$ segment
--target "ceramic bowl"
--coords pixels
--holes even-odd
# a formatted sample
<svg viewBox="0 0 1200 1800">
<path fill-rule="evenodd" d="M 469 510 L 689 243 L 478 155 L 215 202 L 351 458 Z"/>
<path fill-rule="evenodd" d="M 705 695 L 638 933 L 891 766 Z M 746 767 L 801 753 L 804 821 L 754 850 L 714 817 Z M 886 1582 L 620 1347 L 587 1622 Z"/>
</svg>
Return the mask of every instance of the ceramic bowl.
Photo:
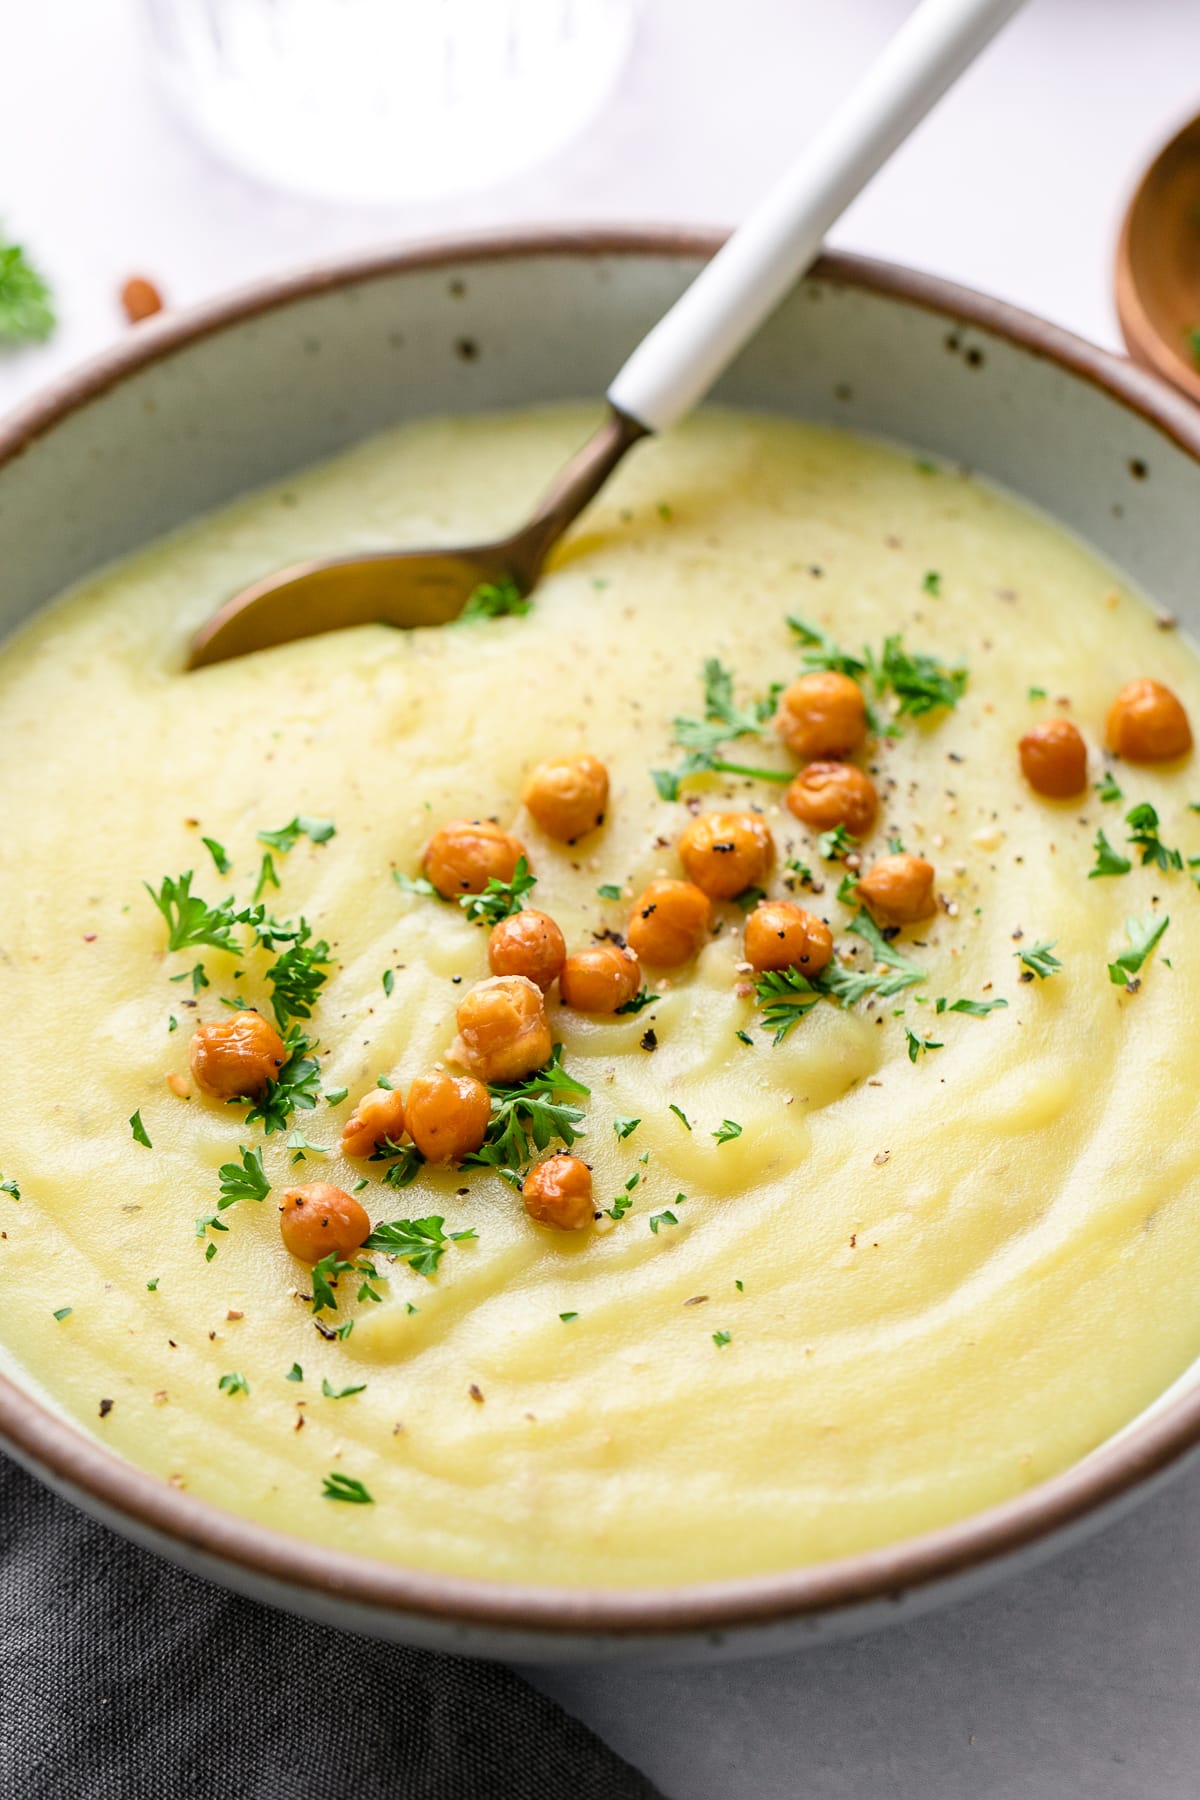
<svg viewBox="0 0 1200 1800">
<path fill-rule="evenodd" d="M 9 629 L 68 583 L 185 519 L 405 417 L 600 395 L 627 352 L 688 282 L 716 240 L 672 233 L 589 233 L 458 241 L 323 269 L 138 327 L 123 345 L 0 426 L 0 626 Z M 339 1627 L 451 1650 L 543 1662 L 569 1656 L 756 1654 L 871 1626 L 978 1588 L 1111 1520 L 1179 1468 L 1200 1442 L 1200 1391 L 1186 1378 L 1129 1429 L 1065 1473 L 998 1507 L 916 1539 L 837 1562 L 752 1579 L 648 1590 L 565 1591 L 422 1573 L 329 1551 L 214 1509 L 117 1459 L 9 1366 L 0 1380 L 0 1435 L 6 1448 L 55 1489 L 125 1534 L 216 1582 Z M 901 269 L 837 257 L 800 285 L 719 386 L 717 399 L 880 433 L 966 465 L 1028 499 L 1113 560 L 1163 607 L 1200 626 L 1200 415 L 1153 377 L 1008 306 Z"/>
</svg>

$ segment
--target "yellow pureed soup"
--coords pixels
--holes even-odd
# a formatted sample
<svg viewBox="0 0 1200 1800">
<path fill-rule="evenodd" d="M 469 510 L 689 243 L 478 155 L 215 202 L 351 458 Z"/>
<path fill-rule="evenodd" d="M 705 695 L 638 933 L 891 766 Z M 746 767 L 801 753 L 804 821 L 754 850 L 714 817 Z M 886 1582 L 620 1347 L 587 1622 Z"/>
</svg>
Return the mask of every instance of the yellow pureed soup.
<svg viewBox="0 0 1200 1800">
<path fill-rule="evenodd" d="M 481 536 L 510 524 L 590 423 L 573 411 L 414 425 L 204 521 L 97 578 L 30 625 L 0 655 L 0 784 L 8 877 L 0 889 L 0 1277 L 5 1351 L 85 1430 L 169 1483 L 275 1528 L 424 1568 L 551 1583 L 648 1584 L 767 1571 L 888 1543 L 1017 1494 L 1092 1450 L 1156 1397 L 1200 1353 L 1200 1141 L 1193 1091 L 1200 1046 L 1200 901 L 1187 870 L 1142 863 L 1127 811 L 1152 804 L 1164 857 L 1200 853 L 1191 764 L 1117 764 L 1101 750 L 1108 703 L 1131 677 L 1158 677 L 1200 714 L 1195 651 L 1076 542 L 960 472 L 829 431 L 715 411 L 636 453 L 564 548 L 528 614 L 419 632 L 356 629 L 184 675 L 187 638 L 220 599 L 254 574 L 310 553 Z M 703 661 L 720 658 L 743 712 L 805 668 L 791 612 L 856 653 L 889 637 L 968 675 L 964 694 L 859 753 L 882 797 L 863 868 L 898 840 L 936 866 L 937 916 L 896 936 L 890 952 L 923 973 L 895 993 L 816 1003 L 778 1044 L 764 1024 L 733 903 L 694 965 L 652 979 L 653 1003 L 637 1013 L 593 1019 L 548 1002 L 566 1068 L 590 1089 L 576 1152 L 592 1164 L 597 1225 L 576 1233 L 538 1227 L 492 1168 L 424 1169 L 402 1190 L 336 1148 L 352 1106 L 385 1075 L 402 1092 L 449 1051 L 461 996 L 487 972 L 487 934 L 454 904 L 403 890 L 434 828 L 454 817 L 494 817 L 526 844 L 538 883 L 529 900 L 558 919 L 572 951 L 626 925 L 633 897 L 655 876 L 680 874 L 675 845 L 694 808 L 761 808 L 777 850 L 767 887 L 829 920 L 843 965 L 870 975 L 874 949 L 854 932 L 853 871 L 785 810 L 781 783 L 710 772 L 663 800 L 650 772 L 679 767 L 672 720 L 704 714 Z M 190 869 L 204 902 L 251 901 L 272 832 L 298 817 L 335 826 L 274 849 L 267 910 L 329 941 L 331 965 L 309 1019 L 323 1097 L 275 1132 L 197 1091 L 187 1057 L 196 1022 L 226 1017 L 225 998 L 269 1010 L 268 953 L 167 948 L 167 927 L 145 890 Z M 356 1188 L 373 1221 L 443 1219 L 436 1273 L 376 1254 L 377 1278 L 342 1275 L 330 1308 L 281 1242 L 278 1197 L 297 1180 Z M 587 751 L 612 777 L 607 822 L 572 848 L 542 835 L 519 803 L 524 776 L 539 759 Z M 1020 775 L 1016 740 L 1055 714 L 1076 720 L 1089 746 L 1088 789 L 1074 802 L 1040 799 Z M 789 774 L 798 766 L 771 730 L 722 742 L 720 759 Z M 220 1208 L 220 1167 L 258 1150 L 271 1195 Z M 1171 924 L 1128 984 L 1109 978 L 1115 959 L 1169 916 Z M 1100 830 L 1129 872 L 1093 878 Z M 884 722 L 899 704 L 863 678 Z"/>
</svg>

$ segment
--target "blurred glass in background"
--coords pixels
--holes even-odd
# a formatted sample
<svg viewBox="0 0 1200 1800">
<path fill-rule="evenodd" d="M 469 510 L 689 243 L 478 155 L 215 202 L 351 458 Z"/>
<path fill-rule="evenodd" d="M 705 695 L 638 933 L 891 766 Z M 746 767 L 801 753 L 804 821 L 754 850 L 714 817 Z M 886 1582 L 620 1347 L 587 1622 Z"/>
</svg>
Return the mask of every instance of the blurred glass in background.
<svg viewBox="0 0 1200 1800">
<path fill-rule="evenodd" d="M 331 199 L 369 203 L 428 200 L 501 181 L 551 154 L 583 127 L 607 97 L 629 52 L 638 0 L 143 0 L 153 55 L 170 97 L 210 143 L 239 167 L 273 184 Z"/>
</svg>

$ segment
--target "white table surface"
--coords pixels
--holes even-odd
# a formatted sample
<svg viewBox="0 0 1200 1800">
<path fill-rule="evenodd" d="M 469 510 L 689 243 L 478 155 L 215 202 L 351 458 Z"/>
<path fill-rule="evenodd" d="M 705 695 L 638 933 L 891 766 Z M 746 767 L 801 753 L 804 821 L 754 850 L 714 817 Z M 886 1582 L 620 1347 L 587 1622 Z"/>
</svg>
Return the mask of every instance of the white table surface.
<svg viewBox="0 0 1200 1800">
<path fill-rule="evenodd" d="M 909 7 L 902 0 L 648 0 L 633 60 L 608 109 L 554 163 L 504 187 L 417 211 L 335 209 L 269 193 L 220 165 L 176 126 L 151 89 L 139 54 L 135 0 L 60 0 L 39 7 L 8 0 L 1 10 L 0 217 L 35 248 L 58 290 L 63 326 L 49 347 L 0 355 L 0 412 L 121 333 L 116 293 L 126 275 L 148 273 L 176 305 L 333 253 L 500 222 L 734 222 Z M 986 1598 L 900 1629 L 787 1659 L 674 1670 L 566 1668 L 534 1677 L 679 1800 L 1197 1800 L 1200 1780 L 1200 1470 L 1093 1543 Z M 1195 0 L 1034 0 L 834 232 L 836 244 L 916 264 L 997 293 L 1111 345 L 1117 342 L 1110 297 L 1111 248 L 1124 198 L 1147 156 L 1200 102 L 1200 7 Z"/>
</svg>

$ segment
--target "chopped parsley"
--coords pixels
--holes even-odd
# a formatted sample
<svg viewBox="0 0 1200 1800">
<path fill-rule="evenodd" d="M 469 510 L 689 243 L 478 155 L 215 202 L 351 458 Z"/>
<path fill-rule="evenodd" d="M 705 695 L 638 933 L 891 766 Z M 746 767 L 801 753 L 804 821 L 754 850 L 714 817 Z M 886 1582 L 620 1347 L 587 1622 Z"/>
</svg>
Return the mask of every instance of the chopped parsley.
<svg viewBox="0 0 1200 1800">
<path fill-rule="evenodd" d="M 840 823 L 835 827 L 819 835 L 818 842 L 818 853 L 826 860 L 841 860 L 858 846 L 858 839 Z"/>
<path fill-rule="evenodd" d="M 385 1160 L 390 1164 L 382 1176 L 383 1184 L 397 1190 L 402 1190 L 413 1183 L 426 1159 L 414 1143 L 399 1145 L 386 1138 L 372 1154 L 371 1161 Z"/>
<path fill-rule="evenodd" d="M 306 836 L 315 845 L 324 845 L 336 835 L 336 827 L 331 820 L 298 815 L 284 826 L 274 831 L 266 830 L 259 831 L 256 835 L 259 842 L 284 855 L 291 850 L 301 836 Z"/>
<path fill-rule="evenodd" d="M 73 1309 L 70 1305 L 55 1310 L 52 1315 L 56 1322 L 63 1322 L 72 1315 Z"/>
<path fill-rule="evenodd" d="M 529 612 L 531 603 L 511 578 L 503 577 L 499 581 L 481 583 L 472 591 L 459 617 L 462 624 L 510 616 L 523 616 Z"/>
<path fill-rule="evenodd" d="M 1113 803 L 1118 802 L 1124 798 L 1123 792 L 1118 785 L 1111 770 L 1105 772 L 1103 780 L 1095 785 L 1095 790 L 1101 803 Z"/>
<path fill-rule="evenodd" d="M 366 1241 L 364 1249 L 393 1255 L 404 1261 L 417 1273 L 431 1278 L 436 1274 L 442 1257 L 452 1242 L 476 1239 L 473 1228 L 447 1234 L 444 1230 L 444 1218 L 435 1215 L 423 1219 L 394 1221 L 376 1226 Z"/>
<path fill-rule="evenodd" d="M 50 336 L 57 322 L 49 287 L 21 246 L 0 241 L 0 343 L 41 342 Z"/>
<path fill-rule="evenodd" d="M 264 853 L 261 860 L 259 873 L 253 895 L 253 901 L 258 902 L 268 886 L 274 887 L 277 891 L 281 886 L 272 855 L 269 851 Z"/>
<path fill-rule="evenodd" d="M 303 1371 L 301 1366 L 298 1362 L 294 1362 L 284 1378 L 290 1382 L 303 1382 Z"/>
<path fill-rule="evenodd" d="M 872 663 L 872 673 L 877 691 L 881 693 L 890 688 L 898 701 L 897 716 L 918 718 L 936 710 L 954 708 L 967 688 L 967 671 L 962 666 L 948 667 L 932 656 L 905 650 L 901 636 L 895 633 L 885 639 L 878 664 Z"/>
<path fill-rule="evenodd" d="M 133 1140 L 147 1148 L 153 1147 L 141 1117 L 140 1108 L 129 1118 L 129 1123 Z"/>
<path fill-rule="evenodd" d="M 311 1309 L 314 1315 L 324 1310 L 338 1311 L 336 1288 L 340 1275 L 354 1270 L 355 1264 L 342 1257 L 334 1250 L 314 1264 L 311 1273 Z"/>
<path fill-rule="evenodd" d="M 319 1096 L 320 1067 L 309 1053 L 315 1045 L 293 1027 L 287 1034 L 284 1041 L 288 1056 L 276 1079 L 268 1084 L 264 1097 L 252 1106 L 246 1117 L 246 1124 L 261 1123 L 266 1134 L 287 1129 L 294 1111 L 315 1109 Z"/>
<path fill-rule="evenodd" d="M 719 1348 L 727 1346 L 731 1342 L 732 1334 L 727 1330 L 718 1330 L 712 1334 L 712 1340 L 715 1346 Z"/>
<path fill-rule="evenodd" d="M 263 1202 L 271 1190 L 271 1185 L 264 1172 L 261 1149 L 250 1150 L 247 1146 L 239 1146 L 241 1161 L 227 1163 L 219 1168 L 220 1194 L 218 1209 L 223 1210 L 243 1199 Z"/>
<path fill-rule="evenodd" d="M 1156 809 L 1146 801 L 1133 807 L 1126 815 L 1126 823 L 1132 827 L 1127 841 L 1140 850 L 1142 866 L 1152 863 L 1164 872 L 1183 869 L 1183 860 L 1180 850 L 1166 847 L 1160 840 L 1158 815 Z"/>
<path fill-rule="evenodd" d="M 559 1314 L 560 1321 L 565 1323 L 574 1321 L 578 1319 L 579 1315 L 577 1311 L 568 1311 Z"/>
<path fill-rule="evenodd" d="M 740 1137 L 743 1131 L 743 1125 L 729 1119 L 724 1119 L 721 1124 L 711 1135 L 716 1141 L 720 1145 Z"/>
<path fill-rule="evenodd" d="M 330 1500 L 356 1504 L 373 1504 L 373 1498 L 362 1482 L 338 1472 L 334 1472 L 323 1476 L 322 1497 Z"/>
<path fill-rule="evenodd" d="M 526 858 L 522 854 L 517 863 L 510 881 L 502 881 L 490 876 L 483 893 L 460 895 L 458 903 L 471 923 L 492 926 L 522 910 L 526 898 L 536 884 L 537 877 L 531 872 Z"/>
<path fill-rule="evenodd" d="M 615 1009 L 615 1015 L 638 1015 L 642 1010 L 658 1001 L 662 997 L 650 992 L 644 986 L 638 993 Z"/>
<path fill-rule="evenodd" d="M 21 1198 L 21 1191 L 17 1181 L 12 1178 L 0 1180 L 0 1192 L 6 1193 L 12 1199 L 19 1202 Z"/>
<path fill-rule="evenodd" d="M 1098 829 L 1093 847 L 1096 855 L 1096 864 L 1088 873 L 1088 879 L 1128 874 L 1132 866 L 1130 861 L 1115 850 L 1108 841 L 1103 829 Z"/>
<path fill-rule="evenodd" d="M 924 1038 L 918 1037 L 910 1028 L 905 1027 L 909 1061 L 915 1064 L 920 1055 L 944 1047 L 942 1043 L 935 1041 L 928 1037 Z"/>
<path fill-rule="evenodd" d="M 1037 944 L 1027 949 L 1018 950 L 1015 954 L 1024 967 L 1039 979 L 1047 979 L 1063 967 L 1061 960 L 1052 954 L 1058 940 L 1052 940 Z"/>
<path fill-rule="evenodd" d="M 518 1185 L 517 1172 L 532 1160 L 534 1150 L 543 1151 L 557 1138 L 569 1148 L 583 1132 L 584 1111 L 573 1103 L 574 1098 L 588 1098 L 590 1090 L 561 1067 L 562 1044 L 556 1045 L 549 1063 L 522 1083 L 491 1085 L 491 1119 L 482 1148 L 463 1158 L 464 1165 L 492 1166 L 514 1185 Z"/>
<path fill-rule="evenodd" d="M 720 746 L 728 741 L 751 736 L 764 737 L 777 703 L 779 686 L 771 686 L 766 696 L 742 708 L 734 703 L 732 672 L 716 658 L 709 658 L 703 666 L 704 707 L 703 717 L 677 716 L 673 722 L 673 741 L 688 752 L 675 770 L 651 770 L 651 775 L 660 797 L 671 802 L 678 799 L 681 784 L 695 774 L 710 772 L 730 773 L 787 784 L 793 777 L 793 771 L 755 767 L 729 761 L 717 755 Z"/>
<path fill-rule="evenodd" d="M 627 1193 L 615 1197 L 611 1207 L 606 1209 L 607 1215 L 615 1221 L 619 1222 L 632 1207 L 634 1202 L 631 1194 Z"/>
<path fill-rule="evenodd" d="M 160 1277 L 156 1277 L 146 1281 L 146 1290 L 153 1293 L 157 1291 L 159 1284 Z"/>
<path fill-rule="evenodd" d="M 340 1400 L 365 1391 L 366 1383 L 347 1386 L 339 1390 L 334 1389 L 327 1378 L 323 1378 L 321 1390 L 323 1397 L 334 1400 Z"/>
<path fill-rule="evenodd" d="M 341 1088 L 324 1093 L 325 1102 L 332 1107 L 338 1105 L 347 1098 L 348 1090 L 345 1086 Z"/>
<path fill-rule="evenodd" d="M 755 981 L 756 999 L 762 1011 L 764 1027 L 774 1032 L 774 1043 L 780 1043 L 822 996 L 848 1006 L 872 994 L 885 999 L 925 980 L 925 972 L 885 938 L 868 914 L 860 910 L 848 924 L 847 931 L 863 938 L 871 948 L 873 965 L 882 965 L 886 973 L 852 967 L 834 959 L 818 974 L 810 979 L 795 967 L 761 973 Z"/>
<path fill-rule="evenodd" d="M 752 886 L 742 890 L 733 897 L 733 902 L 742 912 L 747 913 L 753 910 L 759 903 L 767 897 L 764 888 Z"/>
<path fill-rule="evenodd" d="M 857 890 L 860 878 L 856 872 L 847 869 L 840 880 L 836 895 L 839 902 L 849 905 L 857 905 Z"/>
<path fill-rule="evenodd" d="M 230 934 L 238 921 L 231 898 L 212 908 L 200 897 L 191 893 L 192 871 L 186 871 L 174 880 L 165 876 L 159 890 L 155 891 L 148 882 L 143 884 L 168 926 L 168 950 L 173 951 L 205 944 L 238 955 L 241 950 Z"/>
<path fill-rule="evenodd" d="M 1043 700 L 1047 698 L 1047 690 L 1039 686 L 1029 686 L 1027 693 L 1027 700 L 1032 701 Z"/>
<path fill-rule="evenodd" d="M 827 632 L 797 615 L 789 614 L 786 623 L 806 648 L 801 660 L 808 671 L 832 671 L 857 679 L 867 672 L 867 662 L 843 650 Z"/>
<path fill-rule="evenodd" d="M 615 884 L 606 883 L 599 886 L 596 890 L 598 896 L 607 901 L 619 901 L 622 894 L 621 888 Z"/>
<path fill-rule="evenodd" d="M 939 1015 L 947 1012 L 964 1014 L 975 1017 L 985 1017 L 995 1010 L 1008 1008 L 1008 999 L 1000 998 L 985 1002 L 976 1001 L 968 998 L 962 998 L 950 1003 L 943 997 L 938 999 L 935 1010 Z"/>
<path fill-rule="evenodd" d="M 1163 936 L 1170 923 L 1169 915 L 1158 917 L 1151 912 L 1141 918 L 1131 917 L 1126 920 L 1126 932 L 1130 947 L 1118 955 L 1108 968 L 1111 981 L 1117 985 L 1133 986 L 1133 981 Z"/>
<path fill-rule="evenodd" d="M 678 1105 L 671 1103 L 668 1110 L 675 1115 L 681 1122 L 690 1134 L 692 1127 L 690 1121 L 687 1116 Z"/>
<path fill-rule="evenodd" d="M 219 1391 L 225 1392 L 229 1396 L 240 1394 L 249 1395 L 250 1391 L 249 1383 L 243 1374 L 239 1372 L 231 1372 L 222 1375 L 219 1379 L 218 1384 Z"/>
<path fill-rule="evenodd" d="M 213 838 L 205 836 L 201 840 L 210 853 L 218 873 L 224 875 L 229 873 L 232 865 L 224 847 Z"/>
<path fill-rule="evenodd" d="M 402 892 L 425 897 L 440 898 L 432 883 L 425 876 L 411 877 L 398 870 L 393 869 L 393 879 Z"/>
<path fill-rule="evenodd" d="M 623 1141 L 629 1138 L 641 1123 L 640 1118 L 618 1118 L 613 1120 L 614 1130 L 619 1141 Z"/>
<path fill-rule="evenodd" d="M 942 575 L 937 571 L 927 571 L 922 582 L 922 591 L 932 596 L 941 596 Z"/>
<path fill-rule="evenodd" d="M 331 957 L 330 945 L 323 939 L 313 940 L 308 922 L 301 918 L 296 926 L 289 929 L 292 940 L 288 947 L 266 971 L 265 978 L 272 990 L 271 1003 L 279 1030 L 285 1030 L 290 1020 L 310 1018 L 313 1006 L 327 980 Z"/>
<path fill-rule="evenodd" d="M 395 974 L 393 969 L 389 967 L 384 972 L 382 978 L 382 985 L 385 996 L 390 998 L 394 990 L 395 980 Z"/>
<path fill-rule="evenodd" d="M 791 967 L 783 970 L 762 972 L 755 980 L 756 996 L 765 1028 L 774 1032 L 774 1042 L 779 1045 L 821 997 L 821 993 L 798 969 Z"/>
<path fill-rule="evenodd" d="M 668 1208 L 661 1212 L 650 1217 L 648 1222 L 651 1232 L 656 1235 L 664 1225 L 673 1226 L 678 1225 L 678 1219 L 675 1213 Z"/>
</svg>

